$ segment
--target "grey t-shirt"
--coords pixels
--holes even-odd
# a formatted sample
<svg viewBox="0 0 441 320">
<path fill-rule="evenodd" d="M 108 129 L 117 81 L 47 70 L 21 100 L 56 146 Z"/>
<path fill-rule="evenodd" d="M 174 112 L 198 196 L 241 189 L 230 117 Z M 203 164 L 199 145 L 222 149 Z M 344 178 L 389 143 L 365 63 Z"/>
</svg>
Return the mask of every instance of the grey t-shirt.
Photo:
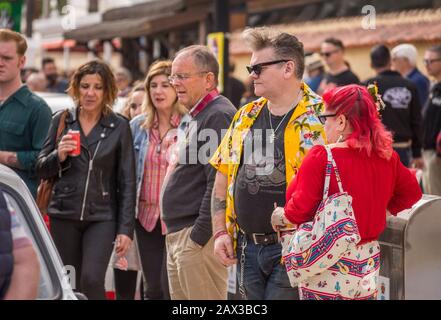
<svg viewBox="0 0 441 320">
<path fill-rule="evenodd" d="M 284 141 L 284 131 L 293 112 L 291 109 L 287 114 L 280 116 L 275 116 L 269 113 L 266 105 L 261 111 L 247 135 L 244 142 L 244 151 L 242 155 L 240 167 L 239 167 L 234 188 L 235 210 L 240 228 L 246 233 L 270 233 L 274 232 L 270 222 L 275 203 L 280 207 L 285 206 L 286 182 L 286 175 Z M 271 125 L 275 132 L 275 138 L 272 142 L 271 135 Z"/>
</svg>

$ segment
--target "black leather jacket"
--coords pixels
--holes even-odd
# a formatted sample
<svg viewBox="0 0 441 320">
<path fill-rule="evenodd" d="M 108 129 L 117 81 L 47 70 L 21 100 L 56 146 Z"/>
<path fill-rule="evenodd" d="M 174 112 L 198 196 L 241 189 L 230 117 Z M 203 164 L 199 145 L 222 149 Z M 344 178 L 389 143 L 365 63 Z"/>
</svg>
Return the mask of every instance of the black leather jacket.
<svg viewBox="0 0 441 320">
<path fill-rule="evenodd" d="M 54 115 L 46 140 L 37 160 L 36 171 L 40 178 L 44 179 L 56 177 L 51 200 L 48 210 L 49 216 L 66 219 L 89 221 L 108 221 L 113 220 L 117 222 L 117 234 L 123 234 L 133 237 L 135 213 L 136 184 L 133 142 L 128 120 L 123 117 L 112 112 L 108 115 L 102 117 L 86 138 L 80 129 L 76 109 L 71 109 L 65 121 L 66 126 L 61 136 L 63 136 L 69 129 L 81 131 L 81 154 L 76 157 L 68 157 L 63 163 L 59 162 L 58 153 L 56 147 L 56 133 L 61 115 L 61 111 Z"/>
</svg>

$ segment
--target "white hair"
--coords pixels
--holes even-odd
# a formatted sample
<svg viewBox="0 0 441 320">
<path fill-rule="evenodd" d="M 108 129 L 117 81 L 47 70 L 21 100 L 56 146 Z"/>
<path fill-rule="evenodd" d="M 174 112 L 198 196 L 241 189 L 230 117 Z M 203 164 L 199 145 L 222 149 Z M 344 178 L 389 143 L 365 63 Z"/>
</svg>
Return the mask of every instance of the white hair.
<svg viewBox="0 0 441 320">
<path fill-rule="evenodd" d="M 132 75 L 130 71 L 127 68 L 121 67 L 116 70 L 115 75 L 121 75 L 130 83 L 131 83 L 133 79 L 132 80 Z"/>
<path fill-rule="evenodd" d="M 391 50 L 391 54 L 393 58 L 407 58 L 409 62 L 412 66 L 416 66 L 417 62 L 417 50 L 415 46 L 411 44 L 401 44 L 397 46 L 396 46 Z"/>
</svg>

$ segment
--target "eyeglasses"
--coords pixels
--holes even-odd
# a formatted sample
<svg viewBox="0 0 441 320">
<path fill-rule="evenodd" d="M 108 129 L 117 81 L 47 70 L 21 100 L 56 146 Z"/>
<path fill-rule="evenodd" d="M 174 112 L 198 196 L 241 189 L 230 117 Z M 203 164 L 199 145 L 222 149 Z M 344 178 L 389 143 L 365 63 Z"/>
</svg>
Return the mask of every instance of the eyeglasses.
<svg viewBox="0 0 441 320">
<path fill-rule="evenodd" d="M 333 54 L 339 51 L 340 50 L 336 50 L 327 52 L 322 52 L 321 51 L 320 56 L 325 57 L 329 57 Z"/>
<path fill-rule="evenodd" d="M 292 60 L 288 60 L 284 59 L 285 60 L 277 60 L 266 62 L 261 63 L 253 65 L 247 66 L 246 67 L 250 75 L 253 71 L 258 77 L 260 75 L 263 69 L 263 67 L 280 63 L 284 63 Z"/>
<path fill-rule="evenodd" d="M 434 62 L 441 61 L 441 58 L 436 58 L 438 59 L 425 59 L 423 60 L 425 65 L 429 65 L 433 63 Z"/>
<path fill-rule="evenodd" d="M 171 83 L 176 81 L 184 81 L 196 75 L 207 73 L 209 73 L 209 71 L 201 71 L 191 74 L 175 74 L 168 77 L 169 82 Z"/>
<path fill-rule="evenodd" d="M 333 117 L 337 115 L 335 114 L 323 114 L 318 116 L 319 120 L 321 123 L 322 124 L 324 125 L 325 124 L 328 117 Z"/>
</svg>

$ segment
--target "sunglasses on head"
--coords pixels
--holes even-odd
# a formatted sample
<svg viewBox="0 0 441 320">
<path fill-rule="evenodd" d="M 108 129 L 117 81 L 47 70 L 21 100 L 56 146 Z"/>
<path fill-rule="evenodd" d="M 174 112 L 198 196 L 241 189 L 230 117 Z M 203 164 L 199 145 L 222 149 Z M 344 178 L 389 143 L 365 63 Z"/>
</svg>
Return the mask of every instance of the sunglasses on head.
<svg viewBox="0 0 441 320">
<path fill-rule="evenodd" d="M 292 61 L 290 60 L 282 59 L 284 60 L 277 60 L 266 62 L 261 63 L 249 66 L 246 66 L 247 69 L 250 75 L 253 71 L 256 75 L 260 75 L 262 71 L 264 66 L 267 66 L 284 62 Z"/>
</svg>

